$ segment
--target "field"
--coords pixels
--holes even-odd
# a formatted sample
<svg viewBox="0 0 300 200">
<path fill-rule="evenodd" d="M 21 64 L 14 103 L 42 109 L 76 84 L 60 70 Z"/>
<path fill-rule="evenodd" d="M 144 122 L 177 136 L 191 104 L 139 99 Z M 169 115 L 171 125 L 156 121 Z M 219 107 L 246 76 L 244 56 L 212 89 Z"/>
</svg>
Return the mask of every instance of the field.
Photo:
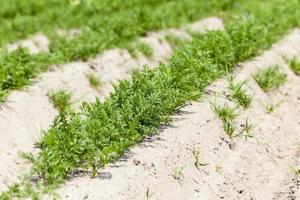
<svg viewBox="0 0 300 200">
<path fill-rule="evenodd" d="M 0 200 L 21 199 L 154 199 L 160 200 L 223 199 L 259 199 L 294 200 L 300 197 L 300 0 L 294 0 L 221 0 L 66 0 L 14 0 L 0 2 Z"/>
</svg>

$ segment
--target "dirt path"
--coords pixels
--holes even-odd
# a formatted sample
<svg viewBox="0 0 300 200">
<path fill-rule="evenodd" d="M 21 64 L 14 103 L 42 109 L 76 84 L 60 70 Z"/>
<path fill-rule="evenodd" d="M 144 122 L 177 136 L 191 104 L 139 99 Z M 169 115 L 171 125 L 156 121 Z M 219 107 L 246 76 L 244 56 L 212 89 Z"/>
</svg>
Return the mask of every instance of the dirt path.
<svg viewBox="0 0 300 200">
<path fill-rule="evenodd" d="M 246 119 L 255 124 L 255 128 L 252 132 L 254 138 L 239 138 L 229 139 L 224 132 L 220 121 L 212 110 L 210 102 L 215 101 L 220 104 L 228 101 L 225 96 L 229 93 L 226 80 L 220 80 L 208 87 L 205 96 L 200 102 L 192 102 L 179 110 L 171 123 L 161 128 L 158 135 L 131 149 L 125 158 L 107 167 L 100 172 L 97 178 L 92 179 L 83 172 L 66 183 L 58 192 L 63 199 L 109 199 L 124 200 L 134 199 L 181 200 L 208 199 L 212 200 L 219 199 L 256 199 L 260 200 L 273 199 L 300 199 L 300 189 L 299 178 L 295 177 L 289 166 L 300 166 L 300 77 L 293 74 L 283 60 L 282 55 L 300 57 L 300 30 L 294 30 L 280 42 L 276 44 L 268 51 L 251 61 L 241 64 L 236 71 L 237 80 L 247 80 L 247 91 L 253 98 L 251 106 L 247 111 L 239 110 L 240 114 L 235 122 L 238 126 L 245 124 Z M 251 74 L 260 68 L 265 68 L 278 63 L 288 75 L 288 82 L 278 90 L 265 94 L 252 79 Z M 271 100 L 275 102 L 282 100 L 280 105 L 271 115 L 265 112 L 264 102 Z M 198 170 L 195 166 L 195 157 L 192 153 L 196 150 L 200 152 L 199 160 L 203 165 Z"/>
<path fill-rule="evenodd" d="M 8 97 L 6 102 L 0 105 L 0 191 L 4 191 L 11 184 L 17 180 L 17 177 L 28 171 L 30 166 L 23 161 L 19 156 L 19 152 L 35 152 L 34 144 L 42 137 L 42 131 L 48 129 L 58 112 L 49 100 L 48 92 L 64 89 L 72 93 L 72 99 L 73 105 L 76 109 L 84 101 L 90 102 L 95 100 L 95 96 L 104 99 L 113 89 L 111 85 L 121 79 L 129 78 L 133 69 L 140 69 L 146 64 L 150 66 L 157 66 L 160 62 L 164 62 L 168 60 L 172 53 L 172 49 L 165 39 L 165 34 L 172 34 L 181 37 L 186 38 L 190 37 L 185 29 L 191 29 L 194 31 L 203 31 L 211 29 L 218 29 L 223 28 L 223 23 L 219 18 L 211 17 L 194 23 L 181 29 L 171 29 L 155 33 L 149 33 L 149 35 L 141 40 L 150 45 L 153 49 L 154 54 L 150 59 L 142 55 L 138 55 L 135 59 L 130 55 L 127 50 L 113 49 L 105 52 L 94 59 L 84 62 L 77 62 L 66 64 L 49 72 L 43 74 L 38 78 L 33 81 L 37 82 L 28 87 L 23 91 L 15 91 Z M 48 48 L 45 36 L 38 35 L 28 39 L 20 41 L 12 45 L 10 50 L 19 46 L 28 47 L 31 53 L 37 53 Z M 87 75 L 90 73 L 99 76 L 103 82 L 103 87 L 99 90 L 94 89 L 90 84 Z"/>
</svg>

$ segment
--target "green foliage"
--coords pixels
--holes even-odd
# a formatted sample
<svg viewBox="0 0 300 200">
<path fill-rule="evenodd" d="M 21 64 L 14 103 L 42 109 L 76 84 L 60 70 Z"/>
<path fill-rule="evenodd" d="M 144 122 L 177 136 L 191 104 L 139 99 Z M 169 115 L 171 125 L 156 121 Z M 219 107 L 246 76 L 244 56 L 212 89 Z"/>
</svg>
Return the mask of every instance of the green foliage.
<svg viewBox="0 0 300 200">
<path fill-rule="evenodd" d="M 144 55 L 147 57 L 151 57 L 153 54 L 153 49 L 147 44 L 143 42 L 138 42 L 137 44 L 137 48 L 136 46 L 137 50 L 138 50 Z"/>
<path fill-rule="evenodd" d="M 244 36 L 250 30 L 238 27 L 247 27 L 260 36 L 262 44 L 250 48 L 258 51 L 263 47 L 269 47 L 274 36 L 269 34 L 261 36 L 257 33 L 262 30 L 254 28 L 263 24 L 266 32 L 273 22 L 280 28 L 280 24 L 276 24 L 277 14 L 272 20 L 265 18 L 257 20 L 257 25 L 247 21 L 242 26 L 238 23 L 227 28 L 225 32 L 219 31 L 212 31 L 194 38 L 194 40 L 176 52 L 168 65 L 161 65 L 153 70 L 146 69 L 140 72 L 135 72 L 130 80 L 121 81 L 109 98 L 103 103 L 98 100 L 92 104 L 84 104 L 81 115 L 72 113 L 70 115 L 60 116 L 56 119 L 52 126 L 46 133 L 40 145 L 41 151 L 35 165 L 36 171 L 49 183 L 60 181 L 66 178 L 68 174 L 79 167 L 90 169 L 95 174 L 99 168 L 123 155 L 126 149 L 137 142 L 142 140 L 146 135 L 156 133 L 160 125 L 166 122 L 177 107 L 183 105 L 186 101 L 198 98 L 205 87 L 217 78 L 229 71 L 240 61 L 237 50 L 244 41 Z M 234 110 L 224 108 L 218 109 L 224 122 L 230 122 L 236 115 Z M 285 22 L 282 26 L 287 26 Z M 233 35 L 231 30 L 235 30 Z"/>
<path fill-rule="evenodd" d="M 292 58 L 294 59 L 288 60 L 288 62 L 289 66 L 292 71 L 297 75 L 300 75 L 300 63 L 296 58 Z"/>
<path fill-rule="evenodd" d="M 174 35 L 170 34 L 168 36 L 167 34 L 165 38 L 172 47 L 174 49 L 180 48 L 181 47 L 185 45 L 183 44 L 189 43 L 186 40 Z"/>
<path fill-rule="evenodd" d="M 146 68 L 142 71 L 134 73 L 131 80 L 124 80 L 115 86 L 115 91 L 103 102 L 83 103 L 81 113 L 63 112 L 57 117 L 49 130 L 44 133 L 44 137 L 38 145 L 40 152 L 34 159 L 32 171 L 44 185 L 56 185 L 62 182 L 78 168 L 90 170 L 95 176 L 100 168 L 122 156 L 129 147 L 141 141 L 148 135 L 157 133 L 160 125 L 167 122 L 178 107 L 184 105 L 187 101 L 199 98 L 203 92 L 205 87 L 221 76 L 231 71 L 238 62 L 256 55 L 263 49 L 268 47 L 290 28 L 298 24 L 294 21 L 299 17 L 299 5 L 296 0 L 292 0 L 281 4 L 273 4 L 274 8 L 265 10 L 263 13 L 257 12 L 247 20 L 233 19 L 225 31 L 211 31 L 205 34 L 197 36 L 190 42 L 178 49 L 168 64 L 163 64 L 152 70 Z M 117 16 L 120 23 L 113 23 L 102 33 L 109 34 L 109 37 L 99 36 L 92 30 L 75 39 L 70 43 L 66 40 L 62 40 L 51 47 L 59 53 L 60 61 L 77 58 L 87 58 L 106 46 L 97 46 L 101 43 L 107 44 L 118 41 L 120 38 L 131 39 L 143 34 L 148 30 L 153 30 L 174 25 L 196 19 L 206 6 L 198 1 L 170 1 L 154 9 L 142 10 L 146 12 L 136 12 L 129 18 L 130 11 Z M 216 107 L 218 114 L 224 123 L 224 129 L 229 135 L 233 135 L 234 129 L 232 121 L 236 115 L 234 110 L 221 107 Z M 182 177 L 180 173 L 174 173 L 176 177 Z M 84 42 L 92 46 L 83 46 Z"/>
<path fill-rule="evenodd" d="M 57 109 L 61 112 L 62 112 L 69 108 L 70 106 L 71 93 L 67 92 L 63 90 L 59 90 L 59 91 L 52 93 L 49 94 L 50 96 L 51 101 Z"/>
<path fill-rule="evenodd" d="M 51 0 L 47 1 L 39 0 L 30 0 L 25 2 L 21 0 L 13 0 L 14 3 L 3 1 L 3 17 L 6 18 L 0 26 L 0 46 L 4 46 L 8 43 L 28 36 L 37 32 L 44 32 L 51 39 L 50 52 L 34 55 L 28 55 L 28 62 L 22 64 L 23 67 L 14 70 L 18 77 L 10 76 L 9 63 L 13 62 L 25 55 L 19 51 L 12 53 L 1 53 L 5 55 L 0 57 L 0 98 L 3 102 L 6 95 L 2 94 L 15 89 L 14 85 L 2 85 L 2 82 L 20 82 L 19 88 L 30 83 L 30 79 L 49 68 L 53 64 L 59 64 L 80 59 L 85 60 L 101 52 L 106 49 L 127 44 L 150 31 L 170 27 L 177 27 L 213 13 L 224 11 L 236 12 L 234 2 L 214 0 L 210 1 L 198 0 L 171 1 L 167 0 L 132 0 L 124 2 L 120 0 L 110 1 L 112 0 L 89 1 L 82 0 L 75 4 L 67 0 Z M 236 60 L 244 60 L 258 53 L 257 48 L 265 48 L 274 41 L 289 28 L 299 24 L 298 20 L 299 12 L 294 10 L 299 5 L 297 0 L 292 0 L 284 6 L 273 8 L 269 3 L 257 1 L 253 2 L 241 0 L 239 7 L 246 7 L 256 12 L 258 7 L 264 8 L 264 16 L 260 18 L 238 19 L 230 20 L 228 31 L 232 38 L 232 42 L 236 43 L 235 52 Z M 81 29 L 81 34 L 72 38 L 61 36 L 56 33 L 57 28 L 67 30 L 72 28 Z M 294 14 L 285 14 L 285 18 L 276 19 L 271 25 L 260 20 L 265 18 L 271 21 L 274 15 L 280 16 L 282 12 Z M 284 0 L 271 0 L 275 4 L 280 4 Z M 151 51 L 147 48 L 142 48 L 148 56 Z M 243 29 L 243 35 L 239 35 L 241 29 Z M 1 17 L 1 7 L 0 5 L 0 19 Z M 240 29 L 236 29 L 238 23 Z M 267 42 L 262 40 L 268 38 Z M 265 31 L 266 27 L 270 31 Z"/>
<path fill-rule="evenodd" d="M 235 132 L 236 128 L 232 120 L 230 121 L 224 121 L 223 124 L 223 129 L 227 135 L 231 138 L 233 137 Z"/>
<path fill-rule="evenodd" d="M 153 54 L 153 50 L 151 46 L 150 47 L 147 43 L 140 41 L 139 41 L 132 43 L 128 44 L 124 44 L 125 47 L 133 57 L 136 57 L 138 52 L 142 53 L 143 55 L 147 57 L 151 57 Z"/>
<path fill-rule="evenodd" d="M 92 87 L 96 88 L 97 89 L 101 87 L 103 83 L 102 83 L 101 79 L 97 76 L 95 76 L 95 75 L 91 73 L 87 75 L 87 76 Z"/>
<path fill-rule="evenodd" d="M 296 177 L 300 177 L 300 168 L 295 167 L 291 166 L 289 166 L 290 170 L 293 172 Z"/>
<path fill-rule="evenodd" d="M 116 86 L 115 91 L 104 103 L 97 101 L 92 104 L 84 104 L 82 114 L 73 114 L 59 116 L 55 121 L 52 126 L 45 134 L 44 138 L 40 144 L 41 152 L 37 159 L 35 166 L 36 171 L 43 177 L 48 184 L 63 180 L 74 170 L 78 167 L 85 168 L 91 170 L 93 174 L 96 174 L 98 169 L 102 167 L 109 162 L 113 161 L 120 157 L 128 147 L 143 139 L 146 135 L 156 133 L 160 124 L 166 122 L 177 107 L 181 105 L 188 99 L 193 99 L 198 98 L 203 90 L 204 86 L 210 83 L 225 72 L 224 66 L 228 68 L 233 65 L 232 47 L 225 32 L 215 31 L 202 36 L 201 38 L 195 40 L 188 46 L 175 54 L 169 65 L 161 65 L 157 68 L 153 70 L 146 69 L 141 72 L 135 72 L 131 81 L 122 81 Z"/>
<path fill-rule="evenodd" d="M 276 103 L 270 102 L 265 103 L 265 108 L 267 113 L 270 114 L 274 112 L 282 103 L 282 101 L 280 101 Z"/>
<path fill-rule="evenodd" d="M 287 81 L 287 77 L 285 73 L 283 73 L 279 67 L 280 66 L 275 65 L 270 67 L 269 67 L 266 69 L 260 70 L 256 73 L 255 73 L 253 77 L 257 83 L 265 93 L 271 90 L 279 88 L 282 85 Z"/>
<path fill-rule="evenodd" d="M 214 103 L 213 108 L 218 117 L 224 122 L 228 122 L 233 120 L 237 117 L 236 108 L 232 108 L 228 106 L 225 104 L 222 106 L 220 106 L 216 104 L 215 105 Z"/>
<path fill-rule="evenodd" d="M 3 17 L 7 16 L 0 27 L 0 46 L 4 46 L 9 42 L 26 37 L 37 32 L 44 32 L 50 39 L 50 52 L 31 55 L 24 50 L 18 50 L 12 53 L 7 53 L 1 52 L 0 61 L 0 100 L 3 101 L 7 93 L 12 90 L 20 88 L 30 83 L 31 78 L 48 69 L 50 65 L 63 63 L 80 59 L 85 60 L 98 54 L 107 49 L 125 45 L 135 40 L 139 37 L 144 36 L 147 32 L 169 27 L 177 27 L 186 23 L 196 20 L 217 10 L 222 8 L 223 3 L 215 3 L 219 0 L 213 0 L 208 2 L 204 0 L 187 0 L 183 1 L 155 0 L 132 0 L 128 1 L 116 0 L 113 1 L 109 0 L 89 1 L 81 0 L 75 5 L 68 0 L 51 0 L 47 1 L 41 0 L 30 0 L 26 1 L 18 0 L 13 0 L 16 4 L 6 1 L 2 1 L 3 9 Z M 66 30 L 73 28 L 80 29 L 82 33 L 72 38 L 61 36 L 55 32 L 58 28 Z M 149 48 L 142 44 L 137 46 L 145 55 L 149 56 L 153 53 Z M 0 20 L 2 7 L 0 5 Z M 30 11 L 31 7 L 36 11 Z"/>
<path fill-rule="evenodd" d="M 246 109 L 247 108 L 250 106 L 252 99 L 252 97 L 246 94 L 246 92 L 243 88 L 246 82 L 245 81 L 243 82 L 235 83 L 233 82 L 233 78 L 230 78 L 229 83 L 229 89 L 231 90 L 231 94 L 229 98 L 236 101 L 239 105 Z"/>
<path fill-rule="evenodd" d="M 200 151 L 196 148 L 194 148 L 193 151 L 193 156 L 195 160 L 194 162 L 194 166 L 199 170 L 200 168 L 208 165 L 208 163 L 205 163 L 200 160 Z"/>
<path fill-rule="evenodd" d="M 215 103 L 214 105 L 213 103 L 213 109 L 214 111 L 222 122 L 222 125 L 223 129 L 225 132 L 230 138 L 234 136 L 233 135 L 234 133 L 236 128 L 233 122 L 233 121 L 237 116 L 237 110 L 236 108 L 232 108 L 225 104 L 222 106 L 220 106 Z"/>
</svg>

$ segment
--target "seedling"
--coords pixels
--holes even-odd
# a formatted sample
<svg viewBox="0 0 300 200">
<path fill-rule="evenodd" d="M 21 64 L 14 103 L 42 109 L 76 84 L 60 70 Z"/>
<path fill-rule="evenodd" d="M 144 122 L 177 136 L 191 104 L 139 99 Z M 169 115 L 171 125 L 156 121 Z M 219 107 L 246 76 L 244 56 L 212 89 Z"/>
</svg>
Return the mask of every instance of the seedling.
<svg viewBox="0 0 300 200">
<path fill-rule="evenodd" d="M 236 128 L 233 122 L 231 121 L 226 121 L 224 122 L 223 123 L 223 128 L 226 134 L 231 138 L 234 136 L 234 131 L 235 133 Z"/>
<path fill-rule="evenodd" d="M 254 137 L 251 133 L 255 126 L 253 123 L 249 122 L 249 121 L 247 118 L 245 124 L 242 125 L 243 129 L 243 132 L 245 132 L 245 140 L 248 140 L 248 138 L 252 138 Z"/>
<path fill-rule="evenodd" d="M 234 100 L 241 106 L 246 109 L 247 108 L 249 107 L 252 101 L 252 97 L 246 94 L 245 90 L 243 88 L 244 84 L 245 86 L 246 81 L 241 82 L 237 83 L 235 83 L 233 82 L 233 78 L 230 78 L 229 83 L 229 88 L 231 91 L 231 96 L 230 94 L 229 99 Z"/>
<path fill-rule="evenodd" d="M 193 151 L 193 155 L 195 160 L 194 164 L 197 169 L 199 170 L 200 168 L 208 165 L 208 163 L 204 163 L 200 161 L 200 151 L 198 149 L 194 148 Z"/>
<path fill-rule="evenodd" d="M 181 186 L 184 179 L 184 177 L 183 170 L 185 166 L 181 167 L 178 168 L 177 166 L 174 170 L 173 168 L 172 177 L 180 183 Z"/>
<path fill-rule="evenodd" d="M 64 90 L 59 90 L 59 91 L 52 93 L 49 94 L 51 101 L 57 109 L 61 112 L 65 111 L 68 107 L 69 108 L 71 103 L 70 102 L 71 97 L 71 93 L 67 92 Z"/>
<path fill-rule="evenodd" d="M 238 134 L 233 137 L 238 137 L 242 135 L 243 133 L 246 141 L 247 140 L 249 139 L 247 138 L 252 138 L 254 137 L 250 132 L 254 129 L 255 125 L 253 123 L 249 122 L 249 121 L 247 118 L 244 124 L 241 124 L 242 130 L 238 133 L 240 134 Z"/>
<path fill-rule="evenodd" d="M 220 164 L 216 164 L 215 169 L 215 170 L 219 175 L 222 174 L 222 166 Z"/>
<path fill-rule="evenodd" d="M 91 73 L 87 75 L 88 78 L 91 86 L 94 88 L 98 89 L 99 88 L 102 86 L 102 82 L 100 78 L 100 77 L 94 75 L 94 74 Z"/>
<path fill-rule="evenodd" d="M 214 111 L 217 115 L 222 121 L 222 122 L 226 122 L 234 120 L 237 116 L 238 114 L 236 112 L 236 108 L 231 108 L 227 105 L 225 104 L 222 106 L 220 106 L 215 103 L 213 106 Z"/>
<path fill-rule="evenodd" d="M 147 186 L 146 194 L 147 195 L 145 195 L 147 200 L 149 200 L 154 194 L 154 192 L 150 192 L 150 188 L 148 187 Z"/>
<path fill-rule="evenodd" d="M 233 122 L 233 120 L 237 117 L 238 113 L 236 112 L 237 108 L 231 108 L 227 105 L 225 104 L 222 106 L 220 106 L 215 103 L 213 106 L 213 108 L 218 117 L 222 120 L 223 125 L 222 126 L 226 134 L 231 138 L 233 137 L 234 133 L 236 128 Z"/>
<path fill-rule="evenodd" d="M 296 58 L 292 58 L 294 59 L 288 60 L 288 63 L 290 68 L 296 75 L 300 75 L 300 64 L 299 60 L 296 59 Z"/>
<path fill-rule="evenodd" d="M 290 170 L 296 175 L 294 176 L 300 177 L 300 168 L 292 167 L 294 166 L 289 166 Z"/>
<path fill-rule="evenodd" d="M 274 112 L 282 103 L 283 102 L 282 100 L 274 104 L 273 102 L 266 102 L 264 105 L 267 113 L 270 114 Z"/>
<path fill-rule="evenodd" d="M 268 92 L 274 89 L 277 89 L 287 81 L 287 75 L 281 71 L 281 70 L 277 64 L 266 69 L 260 70 L 254 75 L 253 76 L 253 77 L 257 83 L 261 88 L 264 92 Z"/>
</svg>

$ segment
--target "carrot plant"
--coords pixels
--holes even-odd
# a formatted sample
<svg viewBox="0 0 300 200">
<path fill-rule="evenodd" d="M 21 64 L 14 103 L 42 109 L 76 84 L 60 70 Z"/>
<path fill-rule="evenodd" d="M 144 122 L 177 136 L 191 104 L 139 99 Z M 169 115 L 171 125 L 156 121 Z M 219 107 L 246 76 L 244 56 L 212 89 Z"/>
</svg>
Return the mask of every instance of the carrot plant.
<svg viewBox="0 0 300 200">
<path fill-rule="evenodd" d="M 101 87 L 103 84 L 100 78 L 100 77 L 97 76 L 92 73 L 89 73 L 87 76 L 88 79 L 90 83 L 90 85 L 96 89 L 102 88 Z"/>
<path fill-rule="evenodd" d="M 229 97 L 230 100 L 234 100 L 241 106 L 246 109 L 247 108 L 250 106 L 252 99 L 252 97 L 246 94 L 246 92 L 243 88 L 246 82 L 245 81 L 237 83 L 234 83 L 233 78 L 233 77 L 229 79 L 229 88 L 231 91 L 231 95 Z"/>
<path fill-rule="evenodd" d="M 255 73 L 253 77 L 257 83 L 265 93 L 271 90 L 279 88 L 282 85 L 287 81 L 287 77 L 285 73 L 283 73 L 279 66 L 275 65 L 268 68 L 261 70 L 260 70 L 256 73 Z"/>
<path fill-rule="evenodd" d="M 55 92 L 50 92 L 49 95 L 51 101 L 55 107 L 56 108 L 61 112 L 63 112 L 70 107 L 71 93 L 67 92 L 64 90 L 59 90 Z"/>
<path fill-rule="evenodd" d="M 290 67 L 290 68 L 295 74 L 299 76 L 300 74 L 300 61 L 298 59 L 294 58 L 289 60 L 288 59 L 288 63 Z"/>
<path fill-rule="evenodd" d="M 234 120 L 237 116 L 238 115 L 236 111 L 238 110 L 236 108 L 232 108 L 225 104 L 222 106 L 220 106 L 215 103 L 213 105 L 213 109 L 217 115 L 222 121 L 223 122 L 228 122 Z"/>
</svg>

